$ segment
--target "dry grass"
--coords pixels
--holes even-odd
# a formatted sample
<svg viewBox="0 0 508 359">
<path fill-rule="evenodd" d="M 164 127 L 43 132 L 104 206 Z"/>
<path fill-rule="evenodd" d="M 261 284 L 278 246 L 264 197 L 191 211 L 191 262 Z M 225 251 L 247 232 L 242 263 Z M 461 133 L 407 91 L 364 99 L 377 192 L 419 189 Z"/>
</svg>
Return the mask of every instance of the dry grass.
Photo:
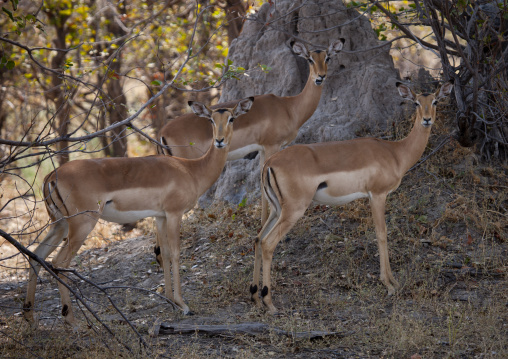
<svg viewBox="0 0 508 359">
<path fill-rule="evenodd" d="M 216 205 L 205 210 L 197 209 L 186 218 L 182 227 L 182 278 L 184 295 L 196 316 L 183 317 L 154 295 L 128 289 L 115 291 L 110 294 L 150 344 L 151 354 L 139 350 L 136 337 L 102 297 L 89 287 L 79 284 L 82 292 L 106 322 L 113 328 L 118 339 L 134 350 L 131 354 L 102 331 L 97 333 L 83 325 L 81 332 L 71 333 L 59 320 L 58 294 L 46 275 L 37 295 L 45 305 L 39 330 L 33 331 L 17 315 L 24 292 L 24 271 L 4 269 L 0 293 L 0 305 L 4 307 L 0 319 L 0 357 L 31 357 L 33 352 L 45 358 L 71 356 L 80 358 L 143 357 L 201 358 L 205 357 L 264 358 L 410 358 L 417 354 L 422 358 L 503 358 L 508 356 L 508 220 L 508 168 L 504 165 L 479 163 L 471 149 L 462 149 L 453 141 L 404 178 L 401 187 L 388 198 L 387 213 L 390 256 L 394 273 L 402 288 L 392 297 L 386 297 L 386 290 L 378 280 L 379 270 L 377 247 L 368 201 L 360 200 L 342 207 L 312 206 L 277 248 L 273 263 L 274 300 L 282 315 L 275 318 L 250 304 L 248 291 L 253 269 L 253 241 L 259 229 L 260 210 L 256 203 L 244 206 Z M 152 289 L 162 282 L 162 274 L 158 271 L 151 252 L 153 224 L 147 220 L 128 240 L 113 242 L 124 237 L 117 227 L 99 226 L 89 242 L 96 248 L 80 253 L 78 266 L 82 272 L 98 282 L 117 280 L 122 284 Z M 273 334 L 255 337 L 240 335 L 210 338 L 199 335 L 147 337 L 148 329 L 157 317 L 167 322 L 219 324 L 247 322 L 261 322 L 289 331 L 334 331 L 346 333 L 344 338 L 329 337 L 319 340 L 297 339 Z M 447 126 L 441 125 L 433 133 L 430 149 L 442 141 Z M 407 134 L 410 123 L 395 131 L 395 138 Z M 37 223 L 44 223 L 42 216 Z"/>
</svg>

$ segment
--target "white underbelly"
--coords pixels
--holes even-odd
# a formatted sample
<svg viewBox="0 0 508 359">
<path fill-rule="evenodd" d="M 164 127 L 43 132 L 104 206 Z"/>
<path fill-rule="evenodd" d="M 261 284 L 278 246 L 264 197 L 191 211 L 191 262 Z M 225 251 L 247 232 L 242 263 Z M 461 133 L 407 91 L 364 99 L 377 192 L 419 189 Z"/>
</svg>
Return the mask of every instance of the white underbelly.
<svg viewBox="0 0 508 359">
<path fill-rule="evenodd" d="M 360 198 L 364 198 L 369 197 L 369 193 L 357 192 L 342 196 L 337 197 L 328 195 L 325 190 L 320 190 L 316 192 L 316 193 L 313 199 L 316 202 L 327 205 L 343 205 L 350 202 Z"/>
<path fill-rule="evenodd" d="M 135 222 L 148 217 L 164 217 L 166 213 L 153 210 L 127 211 L 119 211 L 111 207 L 106 205 L 101 215 L 101 219 L 111 222 L 122 224 L 130 223 Z"/>
<path fill-rule="evenodd" d="M 239 148 L 232 151 L 230 150 L 228 154 L 227 160 L 229 161 L 233 160 L 240 159 L 253 152 L 262 150 L 263 148 L 261 145 L 257 144 L 251 144 Z"/>
</svg>

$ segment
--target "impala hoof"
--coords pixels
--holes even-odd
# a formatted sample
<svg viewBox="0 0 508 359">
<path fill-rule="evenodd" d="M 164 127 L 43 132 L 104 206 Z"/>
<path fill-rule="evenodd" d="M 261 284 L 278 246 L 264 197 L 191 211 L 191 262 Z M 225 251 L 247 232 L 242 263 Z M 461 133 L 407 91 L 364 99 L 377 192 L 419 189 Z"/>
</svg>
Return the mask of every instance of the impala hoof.
<svg viewBox="0 0 508 359">
<path fill-rule="evenodd" d="M 249 291 L 250 289 L 251 297 L 251 301 L 257 306 L 261 306 L 261 300 L 258 294 L 258 286 L 256 285 L 251 285 Z"/>
</svg>

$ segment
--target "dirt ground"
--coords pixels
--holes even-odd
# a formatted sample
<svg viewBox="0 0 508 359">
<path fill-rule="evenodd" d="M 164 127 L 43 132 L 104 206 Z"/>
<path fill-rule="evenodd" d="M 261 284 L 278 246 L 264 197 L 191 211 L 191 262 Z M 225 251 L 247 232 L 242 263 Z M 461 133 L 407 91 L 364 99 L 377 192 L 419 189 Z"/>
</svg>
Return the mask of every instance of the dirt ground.
<svg viewBox="0 0 508 359">
<path fill-rule="evenodd" d="M 107 227 L 108 235 L 94 233 L 93 247 L 80 253 L 72 265 L 82 274 L 105 290 L 113 302 L 97 289 L 79 280 L 73 282 L 80 294 L 115 334 L 111 336 L 87 311 L 73 303 L 82 327 L 76 332 L 63 325 L 57 285 L 46 272 L 42 274 L 36 297 L 39 321 L 37 329 L 30 328 L 20 315 L 26 282 L 26 263 L 20 259 L 0 271 L 0 358 L 38 357 L 109 358 L 116 357 L 235 358 L 508 358 L 508 169 L 506 165 L 480 163 L 471 150 L 460 148 L 453 140 L 404 178 L 399 189 L 389 196 L 386 214 L 391 267 L 402 288 L 393 296 L 387 297 L 386 290 L 379 280 L 379 260 L 368 200 L 358 200 L 343 207 L 311 206 L 277 248 L 273 263 L 274 301 L 281 314 L 274 317 L 250 302 L 249 287 L 253 270 L 253 241 L 260 228 L 260 209 L 257 202 L 240 206 L 225 204 L 206 209 L 196 209 L 186 217 L 182 226 L 181 272 L 184 296 L 194 315 L 185 317 L 162 298 L 163 276 L 153 256 L 153 221 L 146 220 L 130 233 L 123 234 L 118 226 Z M 232 327 L 242 323 L 260 323 L 268 326 L 269 330 L 254 335 L 232 331 L 213 336 L 202 333 L 149 335 L 158 319 L 165 325 L 219 325 Z M 137 337 L 112 304 L 116 305 L 148 344 L 148 349 L 142 347 Z M 323 332 L 322 336 L 311 338 L 300 337 L 311 331 Z M 2 243 L 2 258 L 6 258 L 8 243 Z M 433 137 L 434 145 L 444 138 L 438 134 Z"/>
</svg>

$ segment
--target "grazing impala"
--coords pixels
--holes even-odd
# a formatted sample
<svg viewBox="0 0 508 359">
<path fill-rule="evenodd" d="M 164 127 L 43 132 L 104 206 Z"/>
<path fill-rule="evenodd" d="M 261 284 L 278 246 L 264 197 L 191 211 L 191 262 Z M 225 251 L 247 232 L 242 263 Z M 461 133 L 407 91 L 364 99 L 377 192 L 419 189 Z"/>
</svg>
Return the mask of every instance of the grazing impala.
<svg viewBox="0 0 508 359">
<path fill-rule="evenodd" d="M 328 51 L 315 51 L 309 52 L 303 43 L 295 43 L 292 48 L 296 54 L 308 60 L 310 68 L 310 72 L 306 85 L 300 94 L 290 97 L 281 97 L 271 94 L 255 96 L 255 101 L 250 112 L 234 125 L 234 134 L 227 160 L 239 159 L 254 151 L 260 151 L 260 167 L 262 168 L 266 158 L 279 151 L 281 147 L 288 144 L 296 138 L 299 128 L 311 117 L 318 105 L 322 91 L 322 86 L 327 73 L 327 65 L 331 57 L 341 50 L 345 40 L 341 39 L 334 42 L 329 46 Z M 212 134 L 211 129 L 200 121 L 194 114 L 187 114 L 170 121 L 161 129 L 159 136 L 160 142 L 169 146 L 170 150 L 163 150 L 170 155 L 186 158 L 196 158 L 202 155 L 208 148 Z M 267 220 L 268 210 L 266 199 L 262 195 L 262 225 Z M 224 106 L 223 103 L 216 106 Z"/>
<path fill-rule="evenodd" d="M 213 110 L 199 103 L 188 102 L 196 116 L 208 118 L 213 126 L 213 141 L 205 155 L 197 159 L 192 160 L 166 156 L 153 156 L 137 158 L 110 158 L 78 160 L 67 163 L 51 173 L 45 179 L 43 189 L 46 207 L 53 223 L 48 234 L 35 250 L 35 254 L 44 259 L 66 238 L 68 238 L 52 262 L 56 267 L 67 268 L 83 243 L 99 219 L 119 223 L 128 223 L 148 217 L 155 217 L 159 241 L 161 246 L 166 296 L 171 299 L 187 314 L 189 310 L 182 297 L 179 272 L 180 232 L 181 216 L 187 211 L 193 208 L 197 200 L 218 178 L 225 164 L 233 132 L 233 120 L 239 116 L 248 112 L 254 99 L 251 97 L 240 101 L 231 108 L 218 108 Z M 31 261 L 27 295 L 24 306 L 24 315 L 27 320 L 32 321 L 37 277 L 40 267 L 38 263 Z M 60 283 L 59 288 L 63 307 L 62 312 L 66 322 L 72 325 L 76 322 L 71 309 L 71 302 L 68 289 Z M 174 296 L 171 284 L 171 263 L 173 272 Z"/>
<path fill-rule="evenodd" d="M 401 83 L 397 83 L 398 91 L 403 98 L 414 101 L 417 106 L 415 123 L 411 132 L 405 139 L 397 142 L 386 141 L 374 138 L 363 138 L 345 141 L 292 146 L 277 153 L 267 160 L 263 170 L 263 190 L 268 199 L 271 208 L 270 216 L 255 241 L 255 260 L 253 281 L 250 288 L 252 300 L 258 304 L 262 301 L 271 313 L 277 313 L 272 301 L 270 274 L 272 259 L 275 248 L 278 243 L 294 225 L 312 201 L 329 205 L 341 205 L 359 198 L 369 198 L 374 221 L 380 260 L 380 279 L 387 288 L 390 296 L 400 286 L 391 273 L 387 245 L 387 233 L 385 219 L 385 204 L 387 195 L 397 189 L 403 176 L 420 158 L 427 144 L 432 125 L 436 117 L 436 105 L 440 99 L 449 95 L 453 87 L 452 83 L 446 82 L 436 93 L 416 95 L 411 89 Z M 261 290 L 261 301 L 257 293 L 261 266 L 261 262 L 263 269 L 263 286 Z"/>
</svg>

